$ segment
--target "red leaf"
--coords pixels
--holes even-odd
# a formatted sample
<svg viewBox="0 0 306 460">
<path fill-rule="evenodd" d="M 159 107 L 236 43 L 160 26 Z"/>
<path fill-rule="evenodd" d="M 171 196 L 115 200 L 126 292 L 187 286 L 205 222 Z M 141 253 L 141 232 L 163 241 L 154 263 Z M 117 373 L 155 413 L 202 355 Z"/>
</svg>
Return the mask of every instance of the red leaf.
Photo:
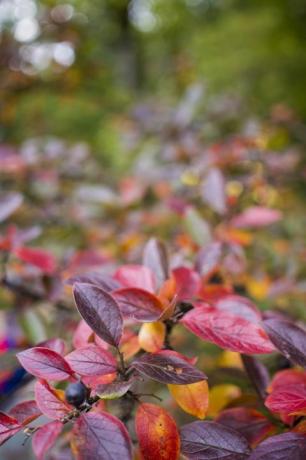
<svg viewBox="0 0 306 460">
<path fill-rule="evenodd" d="M 53 446 L 55 442 L 62 430 L 63 426 L 61 422 L 57 421 L 53 421 L 44 425 L 37 430 L 34 434 L 32 438 L 32 446 L 37 460 L 44 460 L 45 456 L 49 449 Z"/>
<path fill-rule="evenodd" d="M 152 237 L 145 246 L 143 254 L 143 264 L 151 270 L 155 275 L 158 282 L 158 288 L 168 279 L 169 275 L 169 264 L 167 250 L 164 244 L 160 241 Z"/>
<path fill-rule="evenodd" d="M 123 288 L 112 293 L 113 296 L 117 301 L 123 316 L 142 322 L 153 322 L 159 319 L 163 312 L 164 308 L 157 296 L 148 291 L 137 288 Z"/>
<path fill-rule="evenodd" d="M 24 425 L 28 424 L 29 423 L 37 418 L 41 415 L 41 412 L 37 406 L 36 401 L 32 400 L 28 401 L 22 402 L 13 407 L 9 412 L 9 415 L 17 420 L 19 424 Z"/>
<path fill-rule="evenodd" d="M 84 283 L 76 283 L 74 286 L 74 296 L 77 307 L 81 315 L 86 322 L 97 335 L 108 343 L 113 346 L 118 347 L 122 336 L 123 326 L 123 321 L 118 304 L 117 303 L 112 296 L 96 286 Z"/>
<path fill-rule="evenodd" d="M 115 358 L 107 351 L 95 345 L 89 345 L 83 348 L 79 348 L 68 354 L 65 358 L 73 370 L 78 374 L 82 376 L 95 376 L 104 375 L 112 373 L 116 371 L 117 365 Z"/>
<path fill-rule="evenodd" d="M 279 211 L 274 209 L 257 206 L 254 206 L 247 209 L 243 212 L 232 219 L 231 224 L 235 227 L 251 227 L 256 228 L 266 226 L 274 223 L 282 219 L 282 213 Z"/>
<path fill-rule="evenodd" d="M 132 460 L 132 452 L 131 443 L 128 432 L 122 422 L 111 414 L 104 412 L 98 413 L 89 413 L 81 415 L 74 424 L 73 433 L 73 448 L 76 453 L 76 459 L 80 460 Z"/>
<path fill-rule="evenodd" d="M 207 378 L 204 373 L 194 367 L 186 361 L 186 358 L 178 353 L 173 354 L 171 353 L 167 354 L 165 350 L 154 354 L 145 354 L 133 361 L 132 365 L 139 373 L 159 382 L 169 384 L 188 384 L 204 380 Z"/>
<path fill-rule="evenodd" d="M 64 401 L 64 394 L 57 391 L 50 387 L 47 382 L 42 380 L 43 381 L 37 381 L 35 385 L 35 398 L 38 406 L 42 413 L 49 418 L 57 420 L 63 419 L 73 408 Z"/>
<path fill-rule="evenodd" d="M 63 357 L 54 351 L 50 349 L 42 347 L 33 347 L 17 354 L 17 357 L 24 368 L 30 373 L 39 378 L 58 381 L 62 380 L 66 380 L 69 376 L 73 375 L 73 371 Z"/>
<path fill-rule="evenodd" d="M 178 267 L 172 271 L 176 284 L 176 292 L 178 300 L 189 300 L 198 294 L 199 290 L 201 286 L 201 279 L 199 274 L 195 271 L 189 268 L 185 267 Z"/>
<path fill-rule="evenodd" d="M 269 353 L 274 351 L 274 347 L 267 337 L 265 332 L 259 324 L 253 323 L 244 318 L 236 316 L 221 310 L 209 312 L 201 308 L 196 308 L 187 313 L 181 320 L 185 327 L 199 337 L 210 342 L 214 343 L 222 348 L 229 350 L 247 354 L 264 353 Z"/>
<path fill-rule="evenodd" d="M 141 265 L 125 265 L 119 268 L 118 268 L 114 276 L 114 277 L 122 286 L 130 288 L 139 288 L 154 293 L 156 289 L 156 282 L 155 277 L 152 271 L 148 267 Z"/>
<path fill-rule="evenodd" d="M 302 371 L 290 369 L 289 370 L 279 371 L 274 377 L 270 386 L 271 394 L 266 398 L 265 405 L 273 412 L 279 413 L 283 415 L 299 415 L 301 414 L 306 415 L 306 371 Z"/>
<path fill-rule="evenodd" d="M 176 424 L 172 417 L 162 408 L 153 404 L 145 403 L 139 406 L 136 414 L 135 423 L 136 431 L 143 460 L 176 460 L 179 458 L 180 446 L 180 440 Z"/>
<path fill-rule="evenodd" d="M 54 273 L 56 266 L 56 262 L 54 256 L 49 252 L 45 250 L 36 248 L 21 247 L 17 247 L 13 252 L 15 256 L 19 258 L 24 261 L 37 267 L 45 273 L 50 274 Z"/>
<path fill-rule="evenodd" d="M 1 412 L 0 413 L 0 445 L 1 445 L 7 440 L 15 434 L 22 429 L 22 425 L 20 425 L 16 419 Z"/>
<path fill-rule="evenodd" d="M 12 192 L 0 197 L 0 222 L 1 222 L 7 219 L 10 215 L 14 213 L 17 208 L 22 204 L 23 200 L 23 196 L 19 193 L 15 192 Z"/>
<path fill-rule="evenodd" d="M 222 411 L 217 418 L 216 422 L 234 429 L 240 433 L 246 438 L 250 445 L 254 446 L 263 440 L 267 435 L 276 430 L 273 424 L 259 412 L 251 408 L 245 407 L 236 407 Z"/>
</svg>

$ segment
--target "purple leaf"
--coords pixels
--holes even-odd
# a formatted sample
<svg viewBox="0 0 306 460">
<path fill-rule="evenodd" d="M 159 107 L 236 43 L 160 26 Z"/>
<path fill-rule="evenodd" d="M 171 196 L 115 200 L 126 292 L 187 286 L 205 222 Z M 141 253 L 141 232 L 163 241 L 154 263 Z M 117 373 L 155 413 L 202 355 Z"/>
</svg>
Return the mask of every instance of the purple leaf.
<svg viewBox="0 0 306 460">
<path fill-rule="evenodd" d="M 66 380 L 69 376 L 73 375 L 73 372 L 69 365 L 61 355 L 50 349 L 42 347 L 33 347 L 17 354 L 17 357 L 23 367 L 30 373 L 39 378 L 58 381 L 62 380 Z"/>
<path fill-rule="evenodd" d="M 87 346 L 77 349 L 68 354 L 65 358 L 70 365 L 73 370 L 78 374 L 82 376 L 100 376 L 110 374 L 116 371 L 117 365 L 115 358 L 107 351 L 95 345 L 92 344 Z"/>
<path fill-rule="evenodd" d="M 110 294 L 95 286 L 85 283 L 76 283 L 74 286 L 74 296 L 76 304 L 80 314 L 86 322 L 97 335 L 112 346 L 118 347 L 120 341 L 122 336 L 123 328 L 123 321 L 118 304 Z"/>
<path fill-rule="evenodd" d="M 12 192 L 0 197 L 0 222 L 4 221 L 5 220 L 22 204 L 23 200 L 23 196 L 20 194 L 16 192 Z"/>
<path fill-rule="evenodd" d="M 206 177 L 201 187 L 201 194 L 204 201 L 216 212 L 223 215 L 226 211 L 226 203 L 225 182 L 224 177 L 222 173 L 219 169 L 215 168 L 211 168 Z"/>
<path fill-rule="evenodd" d="M 275 346 L 287 359 L 292 360 L 296 364 L 306 368 L 306 332 L 305 330 L 289 321 L 274 318 L 263 321 L 263 325 L 271 341 Z"/>
<path fill-rule="evenodd" d="M 117 302 L 124 317 L 133 319 L 142 322 L 153 322 L 158 320 L 161 316 L 164 310 L 164 308 L 159 298 L 149 291 L 137 288 L 123 288 L 111 293 Z"/>
<path fill-rule="evenodd" d="M 88 413 L 80 416 L 74 424 L 73 435 L 73 444 L 75 448 L 77 460 L 132 460 L 132 453 L 131 442 L 127 430 L 121 421 L 109 413 Z"/>
<path fill-rule="evenodd" d="M 207 378 L 204 373 L 197 369 L 186 361 L 183 356 L 174 355 L 169 352 L 163 351 L 162 353 L 146 354 L 142 355 L 140 358 L 133 360 L 132 367 L 145 376 L 162 383 L 169 384 L 188 384 L 198 382 Z"/>
<path fill-rule="evenodd" d="M 195 265 L 196 270 L 203 276 L 208 277 L 218 268 L 220 262 L 222 251 L 223 246 L 221 242 L 215 241 L 203 247 L 198 253 Z"/>
<path fill-rule="evenodd" d="M 151 238 L 145 246 L 143 254 L 143 264 L 152 270 L 156 277 L 157 282 L 159 287 L 168 279 L 169 275 L 169 267 L 168 256 L 166 247 L 159 239 Z"/>
<path fill-rule="evenodd" d="M 181 451 L 189 460 L 243 460 L 249 457 L 250 451 L 247 441 L 239 432 L 215 422 L 208 422 L 196 421 L 183 426 L 181 429 Z"/>
<path fill-rule="evenodd" d="M 264 441 L 254 450 L 249 459 L 250 460 L 305 460 L 306 444 L 306 438 L 305 434 L 289 432 L 278 435 L 270 437 Z"/>
<path fill-rule="evenodd" d="M 267 395 L 266 390 L 269 384 L 270 380 L 268 371 L 264 365 L 257 359 L 255 357 L 241 354 L 241 356 L 244 368 L 248 376 L 250 381 L 255 388 L 257 392 L 263 401 Z"/>
</svg>

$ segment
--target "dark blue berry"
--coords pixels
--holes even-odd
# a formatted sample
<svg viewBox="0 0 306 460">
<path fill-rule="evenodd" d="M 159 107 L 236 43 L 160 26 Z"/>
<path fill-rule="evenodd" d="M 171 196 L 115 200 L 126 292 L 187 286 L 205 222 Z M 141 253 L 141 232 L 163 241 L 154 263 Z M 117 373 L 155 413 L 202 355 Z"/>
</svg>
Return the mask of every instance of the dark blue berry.
<svg viewBox="0 0 306 460">
<path fill-rule="evenodd" d="M 81 406 L 85 401 L 87 398 L 88 391 L 85 385 L 81 382 L 76 382 L 78 383 L 72 383 L 68 385 L 65 391 L 65 398 L 68 403 L 76 407 L 77 408 Z"/>
</svg>

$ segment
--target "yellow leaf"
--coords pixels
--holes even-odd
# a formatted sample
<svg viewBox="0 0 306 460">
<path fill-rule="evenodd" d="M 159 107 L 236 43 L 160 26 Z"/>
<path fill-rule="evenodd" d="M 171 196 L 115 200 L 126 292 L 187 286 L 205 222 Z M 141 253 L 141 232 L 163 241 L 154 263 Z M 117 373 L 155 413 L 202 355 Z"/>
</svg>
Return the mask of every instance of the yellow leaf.
<svg viewBox="0 0 306 460">
<path fill-rule="evenodd" d="M 209 401 L 209 406 L 208 410 L 207 415 L 211 417 L 216 417 L 221 410 L 229 404 L 232 400 L 237 398 L 241 395 L 241 391 L 239 387 L 231 384 L 219 384 L 221 385 L 216 385 L 210 390 Z"/>
<path fill-rule="evenodd" d="M 163 347 L 165 336 L 165 327 L 164 323 L 160 322 L 155 322 L 151 323 L 144 323 L 141 328 L 139 332 L 138 339 L 141 349 L 142 347 L 145 351 L 153 353 L 159 351 Z"/>
<path fill-rule="evenodd" d="M 185 385 L 179 385 L 169 384 L 168 388 L 171 394 L 177 403 L 185 412 L 201 419 L 204 419 L 208 408 L 208 399 L 209 401 L 208 392 L 208 383 L 204 380 L 202 381 Z"/>
<path fill-rule="evenodd" d="M 218 359 L 217 364 L 221 367 L 228 367 L 243 368 L 243 363 L 242 365 L 241 357 L 239 353 L 227 350 L 224 350 Z"/>
</svg>

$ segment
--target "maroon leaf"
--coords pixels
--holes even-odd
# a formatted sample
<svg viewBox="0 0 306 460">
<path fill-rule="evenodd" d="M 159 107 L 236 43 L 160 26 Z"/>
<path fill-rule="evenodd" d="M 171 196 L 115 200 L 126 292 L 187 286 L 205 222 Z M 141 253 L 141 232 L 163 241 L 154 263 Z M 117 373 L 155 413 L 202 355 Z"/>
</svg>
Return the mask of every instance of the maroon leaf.
<svg viewBox="0 0 306 460">
<path fill-rule="evenodd" d="M 292 360 L 296 364 L 306 368 L 306 332 L 305 330 L 289 321 L 274 318 L 263 321 L 264 327 L 271 341 L 276 347 L 287 359 Z"/>
<path fill-rule="evenodd" d="M 16 192 L 12 192 L 0 197 L 0 222 L 4 221 L 5 220 L 22 204 L 23 200 L 23 199 L 22 195 Z"/>
<path fill-rule="evenodd" d="M 216 422 L 220 423 L 230 428 L 234 429 L 244 436 L 251 446 L 263 440 L 270 432 L 276 431 L 274 425 L 265 417 L 259 412 L 251 408 L 245 407 L 236 407 L 224 410 L 217 416 Z"/>
<path fill-rule="evenodd" d="M 115 280 L 109 276 L 99 273 L 93 272 L 95 273 L 87 273 L 74 276 L 66 280 L 66 284 L 71 285 L 77 283 L 85 283 L 94 285 L 102 289 L 107 292 L 111 292 L 112 291 L 120 288 L 120 284 Z"/>
<path fill-rule="evenodd" d="M 152 271 L 148 267 L 141 265 L 124 265 L 119 268 L 116 272 L 114 277 L 122 286 L 132 288 L 138 288 L 146 290 L 150 292 L 154 293 L 156 288 L 156 280 L 154 275 Z"/>
<path fill-rule="evenodd" d="M 254 450 L 249 459 L 250 460 L 305 460 L 306 442 L 306 437 L 304 434 L 300 434 L 291 432 L 287 432 L 268 438 L 264 441 Z"/>
<path fill-rule="evenodd" d="M 22 425 L 20 425 L 16 419 L 4 413 L 0 412 L 0 445 L 1 445 L 7 440 L 15 434 L 22 429 Z"/>
<path fill-rule="evenodd" d="M 222 243 L 217 241 L 216 241 L 203 247 L 199 252 L 197 256 L 195 267 L 200 274 L 206 278 L 210 277 L 215 271 L 219 265 L 222 253 Z"/>
<path fill-rule="evenodd" d="M 112 460 L 116 459 L 125 460 L 132 460 L 132 452 L 131 443 L 128 432 L 122 422 L 111 414 L 103 412 L 104 413 L 89 413 L 81 415 L 74 424 L 73 433 L 73 445 L 76 452 L 76 460 Z"/>
<path fill-rule="evenodd" d="M 35 398 L 38 406 L 42 413 L 49 418 L 57 420 L 63 419 L 73 408 L 64 401 L 64 393 L 56 390 L 50 387 L 46 381 L 37 381 L 35 385 Z"/>
<path fill-rule="evenodd" d="M 28 401 L 22 402 L 15 406 L 9 411 L 9 415 L 17 420 L 19 424 L 24 425 L 28 424 L 29 423 L 37 418 L 41 415 L 41 412 L 37 406 L 36 401 L 32 400 Z"/>
<path fill-rule="evenodd" d="M 266 367 L 257 359 L 252 356 L 242 355 L 241 356 L 243 362 L 244 368 L 248 376 L 250 381 L 258 393 L 262 400 L 264 400 L 266 396 L 266 390 L 269 384 L 270 379 L 268 371 Z"/>
<path fill-rule="evenodd" d="M 249 321 L 242 317 L 238 317 L 232 314 L 222 310 L 208 311 L 199 307 L 192 310 L 185 315 L 181 321 L 185 327 L 199 337 L 210 342 L 214 343 L 222 348 L 246 354 L 256 354 L 269 353 L 274 351 L 274 347 L 269 340 L 262 327 L 258 324 Z"/>
<path fill-rule="evenodd" d="M 155 274 L 159 287 L 168 279 L 169 275 L 169 266 L 167 250 L 164 244 L 159 240 L 152 237 L 145 246 L 143 254 L 143 264 L 151 270 Z"/>
<path fill-rule="evenodd" d="M 199 460 L 217 460 L 221 459 L 228 460 L 243 460 L 249 457 L 250 452 L 248 444 L 246 440 L 239 432 L 215 422 L 197 421 L 183 426 L 181 429 L 181 451 L 188 459 Z"/>
<path fill-rule="evenodd" d="M 61 422 L 57 421 L 53 421 L 44 425 L 37 430 L 34 434 L 32 438 L 32 444 L 33 450 L 37 459 L 38 460 L 44 460 L 46 455 L 49 450 L 54 444 L 56 440 L 61 432 L 63 426 Z"/>
<path fill-rule="evenodd" d="M 69 376 L 73 375 L 73 371 L 63 357 L 54 351 L 50 349 L 42 347 L 33 347 L 17 354 L 17 357 L 24 368 L 30 373 L 39 378 L 58 381 L 62 380 L 66 380 Z"/>
<path fill-rule="evenodd" d="M 249 227 L 258 228 L 272 224 L 282 219 L 282 213 L 279 211 L 274 209 L 257 206 L 254 206 L 247 209 L 232 219 L 231 224 L 235 227 Z"/>
<path fill-rule="evenodd" d="M 78 374 L 82 376 L 95 376 L 104 375 L 112 373 L 116 371 L 117 365 L 115 358 L 107 351 L 97 346 L 92 344 L 85 347 L 76 349 L 65 357 L 65 358 L 70 365 L 73 370 Z"/>
<path fill-rule="evenodd" d="M 117 301 L 123 316 L 142 322 L 153 322 L 158 320 L 162 315 L 164 308 L 158 297 L 148 291 L 137 288 L 123 288 L 112 293 L 113 296 Z"/>
<path fill-rule="evenodd" d="M 131 381 L 124 381 L 114 382 L 106 384 L 102 384 L 98 385 L 95 389 L 95 393 L 102 399 L 116 399 L 121 397 L 129 391 L 134 382 L 134 380 L 129 380 Z"/>
<path fill-rule="evenodd" d="M 111 345 L 118 347 L 120 341 L 122 336 L 123 326 L 123 321 L 118 304 L 110 294 L 95 286 L 85 283 L 76 283 L 74 286 L 74 296 L 77 307 L 81 315 L 86 322 L 97 335 Z"/>
<path fill-rule="evenodd" d="M 160 352 L 162 353 L 145 354 L 133 361 L 132 367 L 145 376 L 162 383 L 169 384 L 188 384 L 198 382 L 207 378 L 204 373 L 197 369 L 186 361 L 185 357 L 179 355 L 179 353 L 166 355 L 166 351 Z"/>
</svg>

